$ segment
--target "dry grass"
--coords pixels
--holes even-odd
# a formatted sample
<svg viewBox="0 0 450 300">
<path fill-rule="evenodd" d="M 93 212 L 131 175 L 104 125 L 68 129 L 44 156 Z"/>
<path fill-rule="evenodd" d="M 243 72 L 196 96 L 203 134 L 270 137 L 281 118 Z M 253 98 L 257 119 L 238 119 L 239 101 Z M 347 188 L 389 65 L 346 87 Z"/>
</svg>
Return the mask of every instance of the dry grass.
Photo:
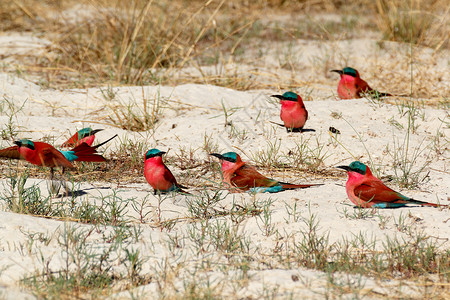
<svg viewBox="0 0 450 300">
<path fill-rule="evenodd" d="M 444 48 L 448 48 L 449 44 L 449 26 L 448 17 L 449 9 L 448 2 L 444 0 L 438 0 L 424 1 L 418 0 L 414 1 L 404 0 L 376 0 L 377 24 L 386 39 L 390 40 L 429 46 L 436 49 Z"/>
<path fill-rule="evenodd" d="M 3 1 L 0 5 L 0 28 L 5 31 L 28 32 L 51 41 L 44 54 L 36 56 L 31 55 L 14 57 L 20 62 L 20 73 L 39 75 L 41 85 L 53 87 L 66 86 L 83 87 L 104 84 L 176 84 L 182 82 L 197 82 L 214 84 L 242 90 L 273 87 L 273 84 L 256 80 L 258 70 L 247 72 L 230 68 L 211 74 L 203 70 L 203 66 L 220 64 L 225 66 L 230 62 L 256 63 L 253 56 L 251 61 L 243 56 L 249 43 L 256 41 L 289 41 L 297 38 L 327 40 L 335 40 L 361 29 L 361 24 L 355 24 L 361 9 L 376 16 L 378 30 L 383 33 L 386 39 L 413 43 L 440 48 L 448 48 L 448 22 L 446 18 L 448 10 L 444 0 L 426 1 L 413 1 L 413 7 L 409 7 L 409 0 L 379 0 L 375 3 L 365 0 L 350 3 L 334 0 L 304 1 L 283 1 L 279 0 L 250 2 L 234 1 L 143 1 L 103 0 L 81 1 L 64 0 L 54 1 L 18 0 L 14 1 Z M 329 21 L 321 23 L 307 19 L 292 21 L 291 12 L 326 12 L 349 16 L 342 22 Z M 174 76 L 182 67 L 190 67 L 197 70 L 197 76 Z M 7 65 L 6 70 L 17 72 L 19 66 Z M 369 21 L 365 26 L 370 30 L 377 30 Z M 286 69 L 292 68 L 288 62 Z M 279 17 L 274 19 L 270 15 Z"/>
</svg>

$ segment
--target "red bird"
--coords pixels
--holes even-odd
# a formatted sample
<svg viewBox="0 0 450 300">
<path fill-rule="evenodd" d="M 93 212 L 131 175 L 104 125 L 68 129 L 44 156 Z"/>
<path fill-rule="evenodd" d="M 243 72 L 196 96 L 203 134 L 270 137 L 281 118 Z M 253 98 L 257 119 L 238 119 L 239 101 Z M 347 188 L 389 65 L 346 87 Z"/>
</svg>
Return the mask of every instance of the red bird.
<svg viewBox="0 0 450 300">
<path fill-rule="evenodd" d="M 4 157 L 16 159 L 24 159 L 33 164 L 39 166 L 50 167 L 53 175 L 53 168 L 58 167 L 74 168 L 72 161 L 101 162 L 105 161 L 104 157 L 97 153 L 96 149 L 117 136 L 116 134 L 115 136 L 104 142 L 94 147 L 90 146 L 86 143 L 82 143 L 69 151 L 59 151 L 51 145 L 43 142 L 35 142 L 25 139 L 13 142 L 18 146 L 7 147 L 9 148 L 0 150 L 0 157 Z"/>
<path fill-rule="evenodd" d="M 446 205 L 439 205 L 432 203 L 424 202 L 407 197 L 389 188 L 379 179 L 372 175 L 371 171 L 368 166 L 358 161 L 354 161 L 348 166 L 339 166 L 337 167 L 347 171 L 349 176 L 346 186 L 347 194 L 349 198 L 356 206 L 364 208 L 396 208 L 408 206 L 408 204 L 413 204 L 423 206 L 429 206 L 436 207 L 441 206 L 446 207 Z"/>
<path fill-rule="evenodd" d="M 145 158 L 145 164 L 144 175 L 148 183 L 152 186 L 154 190 L 154 194 L 161 193 L 161 194 L 166 193 L 173 191 L 178 192 L 188 193 L 184 191 L 185 187 L 177 183 L 176 179 L 171 172 L 167 167 L 162 160 L 162 155 L 166 152 L 155 149 L 151 149 L 147 151 Z"/>
<path fill-rule="evenodd" d="M 344 99 L 351 99 L 362 98 L 365 94 L 369 94 L 373 97 L 378 97 L 393 96 L 388 93 L 382 93 L 375 90 L 370 87 L 367 82 L 360 78 L 359 72 L 355 68 L 347 67 L 342 70 L 331 70 L 331 72 L 335 72 L 340 74 L 340 79 L 337 90 L 339 98 Z"/>
<path fill-rule="evenodd" d="M 92 130 L 89 126 L 88 128 L 84 128 L 80 130 L 77 132 L 64 143 L 60 146 L 63 147 L 75 147 L 79 145 L 84 142 L 91 147 L 93 143 L 95 138 L 95 134 L 103 130 L 104 129 L 100 129 Z"/>
<path fill-rule="evenodd" d="M 281 109 L 280 118 L 284 123 L 284 127 L 286 127 L 287 132 L 301 132 L 308 118 L 308 112 L 306 109 L 302 99 L 298 94 L 291 92 L 286 92 L 282 95 L 273 95 L 271 96 L 280 99 L 281 105 Z M 280 124 L 274 123 L 280 125 Z"/>
<path fill-rule="evenodd" d="M 265 192 L 274 193 L 290 189 L 305 188 L 317 185 L 318 184 L 311 184 L 299 185 L 281 182 L 268 178 L 260 174 L 254 167 L 250 166 L 243 162 L 238 154 L 234 152 L 228 152 L 223 154 L 211 153 L 210 155 L 217 157 L 221 160 L 221 164 L 223 176 L 223 181 L 232 192 L 242 191 L 261 192 Z"/>
</svg>

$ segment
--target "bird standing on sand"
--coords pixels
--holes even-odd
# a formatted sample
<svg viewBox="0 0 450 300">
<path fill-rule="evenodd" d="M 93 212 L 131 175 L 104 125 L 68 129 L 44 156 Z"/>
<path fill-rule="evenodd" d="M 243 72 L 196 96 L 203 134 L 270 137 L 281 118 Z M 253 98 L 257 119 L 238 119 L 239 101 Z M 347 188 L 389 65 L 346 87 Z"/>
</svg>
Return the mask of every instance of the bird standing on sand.
<svg viewBox="0 0 450 300">
<path fill-rule="evenodd" d="M 274 193 L 290 189 L 305 188 L 317 185 L 315 184 L 308 184 L 300 185 L 281 182 L 266 177 L 257 172 L 255 168 L 244 163 L 236 152 L 228 152 L 223 154 L 211 153 L 210 155 L 214 156 L 220 159 L 223 176 L 223 180 L 229 190 L 233 192 L 243 191 L 260 192 L 265 192 Z"/>
<path fill-rule="evenodd" d="M 152 186 L 154 190 L 154 194 L 161 193 L 161 194 L 166 193 L 173 191 L 186 193 L 183 189 L 187 188 L 177 183 L 176 179 L 171 172 L 164 163 L 162 159 L 162 155 L 166 153 L 157 149 L 151 149 L 147 151 L 145 158 L 145 164 L 144 175 L 148 183 Z"/>
<path fill-rule="evenodd" d="M 301 132 L 308 118 L 308 112 L 306 109 L 302 99 L 298 94 L 291 92 L 286 92 L 282 95 L 274 95 L 270 96 L 280 99 L 281 105 L 281 110 L 280 117 L 284 124 L 284 127 L 286 127 L 287 132 Z M 276 124 L 281 126 L 281 124 L 274 123 Z"/>
<path fill-rule="evenodd" d="M 393 96 L 388 93 L 382 93 L 375 90 L 370 87 L 367 82 L 360 78 L 359 72 L 355 69 L 350 67 L 346 67 L 341 70 L 331 70 L 331 72 L 335 72 L 340 74 L 340 79 L 337 90 L 339 98 L 344 99 L 351 99 L 362 98 L 365 94 L 369 94 L 375 97 L 380 97 Z"/>
<path fill-rule="evenodd" d="M 340 166 L 336 167 L 346 170 L 349 176 L 346 185 L 346 191 L 349 198 L 356 206 L 363 208 L 396 208 L 408 206 L 408 204 L 437 207 L 441 206 L 445 207 L 445 205 L 439 205 L 432 203 L 424 202 L 407 197 L 389 188 L 379 179 L 372 175 L 371 171 L 368 166 L 358 161 L 354 161 L 348 166 Z"/>
<path fill-rule="evenodd" d="M 78 131 L 71 137 L 65 142 L 60 146 L 63 147 L 75 147 L 79 145 L 84 142 L 88 145 L 91 146 L 93 143 L 95 138 L 95 134 L 103 130 L 104 129 L 98 129 L 94 130 L 89 127 L 82 129 Z"/>
<path fill-rule="evenodd" d="M 69 151 L 59 151 L 51 145 L 43 142 L 35 142 L 25 139 L 13 142 L 18 146 L 14 146 L 0 150 L 0 157 L 5 157 L 17 159 L 24 159 L 33 164 L 38 166 L 49 167 L 51 172 L 50 175 L 50 192 L 53 194 L 58 194 L 60 184 L 55 185 L 53 181 L 54 177 L 54 167 L 62 167 L 63 173 L 65 168 L 74 168 L 72 161 L 81 161 L 102 162 L 106 159 L 95 151 L 97 147 L 92 147 L 84 143 L 76 147 Z M 64 183 L 67 193 L 68 191 L 68 186 Z"/>
</svg>

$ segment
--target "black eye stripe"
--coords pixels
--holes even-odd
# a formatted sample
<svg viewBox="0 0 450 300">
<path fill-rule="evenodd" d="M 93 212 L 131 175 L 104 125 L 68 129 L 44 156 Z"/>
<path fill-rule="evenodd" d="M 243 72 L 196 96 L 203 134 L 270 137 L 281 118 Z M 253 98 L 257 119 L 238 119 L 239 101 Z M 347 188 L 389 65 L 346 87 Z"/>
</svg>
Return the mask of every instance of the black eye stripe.
<svg viewBox="0 0 450 300">
<path fill-rule="evenodd" d="M 35 148 L 33 144 L 24 144 L 26 145 L 22 144 L 24 146 L 32 150 L 35 150 Z"/>
<path fill-rule="evenodd" d="M 146 155 L 146 159 L 158 156 L 160 154 L 158 153 L 156 154 L 148 154 Z"/>
<path fill-rule="evenodd" d="M 237 161 L 235 159 L 227 157 L 223 157 L 224 160 L 235 163 Z"/>
</svg>

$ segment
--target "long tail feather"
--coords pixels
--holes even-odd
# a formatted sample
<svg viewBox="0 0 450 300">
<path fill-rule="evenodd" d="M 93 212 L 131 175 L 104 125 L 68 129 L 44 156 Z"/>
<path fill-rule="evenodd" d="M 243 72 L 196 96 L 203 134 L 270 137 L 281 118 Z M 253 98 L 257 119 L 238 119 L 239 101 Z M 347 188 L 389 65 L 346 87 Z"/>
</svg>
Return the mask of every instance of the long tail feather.
<svg viewBox="0 0 450 300">
<path fill-rule="evenodd" d="M 107 140 L 106 141 L 95 146 L 90 146 L 84 142 L 72 149 L 73 153 L 77 156 L 79 157 L 75 160 L 78 161 L 85 161 L 98 162 L 102 162 L 106 160 L 104 157 L 97 153 L 96 149 L 101 146 L 105 144 L 113 139 L 118 136 L 117 133 L 116 135 Z"/>
<path fill-rule="evenodd" d="M 115 135 L 109 139 L 93 147 L 95 149 L 107 143 L 118 136 L 117 134 Z"/>
<path fill-rule="evenodd" d="M 440 207 L 448 207 L 448 205 L 441 205 L 433 203 L 426 202 L 413 199 L 409 198 L 407 202 L 413 204 L 417 204 L 423 206 Z"/>
<path fill-rule="evenodd" d="M 104 157 L 99 154 L 97 154 L 96 147 L 92 147 L 87 144 L 83 142 L 79 145 L 71 150 L 77 158 L 76 157 L 75 161 L 102 162 L 107 160 Z"/>
</svg>

